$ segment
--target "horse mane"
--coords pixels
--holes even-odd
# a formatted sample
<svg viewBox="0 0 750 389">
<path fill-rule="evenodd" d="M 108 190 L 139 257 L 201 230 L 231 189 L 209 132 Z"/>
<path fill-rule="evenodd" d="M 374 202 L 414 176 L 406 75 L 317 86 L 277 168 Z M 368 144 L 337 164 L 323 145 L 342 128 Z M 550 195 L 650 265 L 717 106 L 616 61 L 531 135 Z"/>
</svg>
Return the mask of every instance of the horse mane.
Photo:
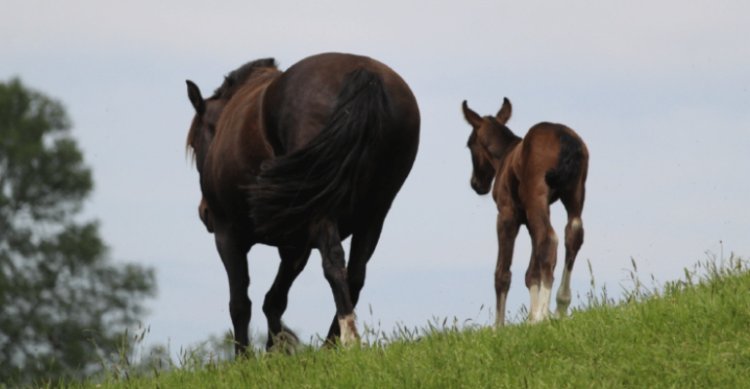
<svg viewBox="0 0 750 389">
<path fill-rule="evenodd" d="M 274 58 L 264 58 L 252 61 L 245 64 L 236 69 L 225 76 L 224 81 L 220 87 L 216 89 L 211 99 L 229 99 L 243 83 L 252 76 L 256 70 L 266 68 L 277 68 L 277 64 Z"/>
<path fill-rule="evenodd" d="M 214 95 L 208 99 L 230 99 L 239 87 L 253 75 L 256 70 L 268 68 L 277 69 L 277 64 L 274 58 L 264 58 L 248 62 L 228 74 L 224 79 L 223 83 L 215 90 Z M 196 127 L 192 126 L 188 134 L 186 148 L 188 153 L 195 161 L 195 151 L 192 147 L 193 142 L 197 134 Z"/>
</svg>

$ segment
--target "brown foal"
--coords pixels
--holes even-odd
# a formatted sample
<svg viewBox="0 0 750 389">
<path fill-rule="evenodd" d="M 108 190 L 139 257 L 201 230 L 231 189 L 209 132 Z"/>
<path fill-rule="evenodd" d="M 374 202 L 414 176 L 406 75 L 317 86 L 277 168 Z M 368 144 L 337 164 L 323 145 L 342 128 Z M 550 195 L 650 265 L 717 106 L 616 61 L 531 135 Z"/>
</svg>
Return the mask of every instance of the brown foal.
<svg viewBox="0 0 750 389">
<path fill-rule="evenodd" d="M 564 316 L 571 302 L 570 275 L 578 252 L 583 242 L 584 233 L 581 217 L 584 202 L 589 153 L 584 142 L 573 130 L 563 125 L 544 122 L 534 125 L 522 140 L 505 125 L 511 116 L 512 106 L 506 97 L 497 115 L 482 117 L 469 108 L 465 100 L 462 105 L 464 116 L 473 129 L 468 142 L 473 164 L 471 186 L 480 195 L 486 194 L 491 190 L 498 209 L 497 230 L 499 249 L 495 275 L 496 305 L 496 327 L 504 325 L 506 300 L 511 278 L 510 268 L 515 239 L 522 224 L 526 225 L 532 240 L 532 254 L 525 278 L 526 285 L 530 293 L 529 322 L 538 322 L 548 317 L 557 255 L 557 237 L 550 221 L 549 205 L 560 199 L 567 211 L 568 221 L 565 230 L 565 264 L 560 287 L 557 294 L 557 314 Z"/>
</svg>

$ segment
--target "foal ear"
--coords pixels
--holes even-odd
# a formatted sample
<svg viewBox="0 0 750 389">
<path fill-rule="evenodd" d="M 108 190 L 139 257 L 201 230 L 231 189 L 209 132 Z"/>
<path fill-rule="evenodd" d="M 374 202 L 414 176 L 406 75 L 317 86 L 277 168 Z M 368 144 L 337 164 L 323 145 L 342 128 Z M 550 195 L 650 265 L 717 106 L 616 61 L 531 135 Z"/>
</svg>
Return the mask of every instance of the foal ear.
<svg viewBox="0 0 750 389">
<path fill-rule="evenodd" d="M 186 80 L 187 86 L 188 95 L 189 99 L 198 115 L 202 115 L 205 111 L 205 103 L 199 88 L 196 84 L 189 80 Z"/>
<path fill-rule="evenodd" d="M 462 104 L 462 108 L 464 116 L 466 120 L 472 127 L 476 128 L 481 126 L 483 119 L 475 112 L 468 107 L 466 99 Z"/>
<path fill-rule="evenodd" d="M 505 97 L 501 108 L 496 115 L 496 118 L 501 124 L 505 125 L 508 121 L 511 116 L 512 112 L 512 106 L 508 98 Z"/>
</svg>

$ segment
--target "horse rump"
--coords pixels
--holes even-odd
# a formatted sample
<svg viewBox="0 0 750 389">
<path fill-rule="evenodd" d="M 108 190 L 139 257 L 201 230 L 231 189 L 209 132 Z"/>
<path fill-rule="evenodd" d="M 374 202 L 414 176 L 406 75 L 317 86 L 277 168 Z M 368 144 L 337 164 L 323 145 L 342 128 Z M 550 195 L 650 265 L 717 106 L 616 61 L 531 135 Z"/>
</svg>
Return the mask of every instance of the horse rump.
<svg viewBox="0 0 750 389">
<path fill-rule="evenodd" d="M 346 76 L 329 121 L 317 136 L 304 148 L 268 161 L 263 165 L 256 181 L 248 187 L 251 216 L 257 236 L 271 240 L 276 240 L 296 235 L 309 227 L 311 222 L 325 218 L 335 221 L 352 213 L 368 174 L 368 165 L 373 164 L 371 152 L 372 142 L 376 140 L 389 109 L 387 97 L 382 79 L 376 74 L 360 67 Z"/>
<path fill-rule="evenodd" d="M 584 146 L 581 140 L 569 133 L 569 129 L 563 127 L 559 136 L 560 148 L 558 162 L 555 168 L 547 172 L 545 176 L 545 180 L 550 188 L 554 190 L 558 189 L 562 189 L 576 182 L 578 177 L 582 172 L 585 156 Z"/>
</svg>

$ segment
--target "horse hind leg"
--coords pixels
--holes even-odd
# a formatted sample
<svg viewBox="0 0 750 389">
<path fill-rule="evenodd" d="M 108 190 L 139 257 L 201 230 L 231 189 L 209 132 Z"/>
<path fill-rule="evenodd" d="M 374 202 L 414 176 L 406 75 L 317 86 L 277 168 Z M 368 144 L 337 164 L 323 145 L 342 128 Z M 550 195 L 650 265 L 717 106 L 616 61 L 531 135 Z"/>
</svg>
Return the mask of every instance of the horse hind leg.
<svg viewBox="0 0 750 389">
<path fill-rule="evenodd" d="M 338 229 L 334 223 L 328 220 L 324 220 L 318 225 L 317 237 L 318 247 L 322 257 L 324 274 L 331 288 L 336 306 L 336 316 L 340 330 L 340 341 L 344 346 L 359 342 L 359 336 L 355 322 L 354 310 L 348 283 L 345 256 Z"/>
<path fill-rule="evenodd" d="M 532 252 L 530 264 L 526 274 L 526 284 L 529 290 L 530 296 L 529 322 L 536 323 L 545 320 L 550 314 L 549 309 L 554 278 L 553 272 L 556 264 L 558 239 L 551 225 L 549 215 L 549 207 L 546 201 L 547 197 L 543 196 L 540 201 L 535 202 L 532 206 L 527 208 L 527 224 L 532 240 Z"/>
<path fill-rule="evenodd" d="M 281 318 L 287 307 L 289 291 L 294 281 L 304 268 L 308 260 L 311 249 L 307 247 L 301 249 L 297 248 L 279 247 L 281 262 L 275 279 L 264 299 L 263 310 L 268 322 L 268 338 L 266 346 L 268 351 L 280 349 L 287 353 L 293 353 L 300 340 L 294 333 L 283 325 Z"/>
<path fill-rule="evenodd" d="M 570 286 L 571 274 L 575 261 L 577 255 L 583 243 L 584 237 L 584 231 L 581 216 L 583 201 L 582 192 L 581 195 L 574 195 L 573 198 L 563 198 L 562 200 L 568 214 L 568 221 L 565 230 L 565 262 L 562 273 L 561 283 L 556 296 L 557 304 L 557 314 L 560 318 L 566 315 L 572 299 Z"/>
<path fill-rule="evenodd" d="M 352 304 L 355 309 L 365 282 L 367 264 L 372 256 L 377 246 L 388 209 L 386 206 L 383 210 L 374 213 L 377 215 L 371 218 L 366 218 L 362 228 L 359 229 L 352 234 L 350 256 L 347 267 L 347 280 Z M 337 317 L 334 317 L 328 333 L 327 340 L 330 342 L 334 341 L 336 337 L 340 336 L 341 331 Z"/>
</svg>

